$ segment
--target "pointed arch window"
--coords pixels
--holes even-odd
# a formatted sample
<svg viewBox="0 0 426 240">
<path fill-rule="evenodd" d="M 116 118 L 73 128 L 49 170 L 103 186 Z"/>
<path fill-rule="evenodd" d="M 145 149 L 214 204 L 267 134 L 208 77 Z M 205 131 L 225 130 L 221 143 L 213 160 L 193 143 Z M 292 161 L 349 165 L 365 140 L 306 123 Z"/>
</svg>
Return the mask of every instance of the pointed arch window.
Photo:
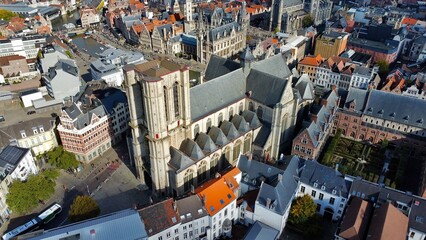
<svg viewBox="0 0 426 240">
<path fill-rule="evenodd" d="M 219 168 L 219 163 L 218 165 L 219 158 L 216 154 L 212 159 L 210 163 L 210 177 L 214 177 L 217 172 L 218 172 Z"/>
<path fill-rule="evenodd" d="M 166 121 L 169 121 L 168 105 L 167 87 L 165 85 L 163 88 L 164 97 L 165 111 Z"/>
<path fill-rule="evenodd" d="M 221 113 L 219 113 L 218 122 L 219 126 L 222 122 L 223 120 L 223 114 Z"/>
<path fill-rule="evenodd" d="M 173 86 L 174 105 L 175 117 L 179 116 L 179 111 L 180 113 L 179 108 L 179 85 L 176 81 Z"/>
<path fill-rule="evenodd" d="M 200 130 L 199 131 L 199 126 L 197 123 L 194 127 L 194 138 L 197 136 Z"/>
<path fill-rule="evenodd" d="M 184 178 L 184 192 L 186 192 L 190 190 L 193 185 L 193 171 L 191 170 L 189 170 L 185 173 Z"/>
<path fill-rule="evenodd" d="M 231 120 L 233 115 L 234 115 L 234 110 L 231 106 L 231 108 L 229 108 L 229 120 Z"/>
<path fill-rule="evenodd" d="M 210 118 L 207 119 L 206 127 L 206 131 L 208 131 L 212 124 L 212 122 Z"/>
<path fill-rule="evenodd" d="M 198 180 L 197 178 L 198 185 L 206 180 L 207 176 L 207 163 L 204 161 L 203 161 L 198 168 L 198 174 L 197 172 Z"/>
<path fill-rule="evenodd" d="M 237 161 L 241 150 L 241 141 L 237 141 L 234 146 L 233 151 L 233 157 L 232 162 L 234 165 Z"/>
</svg>

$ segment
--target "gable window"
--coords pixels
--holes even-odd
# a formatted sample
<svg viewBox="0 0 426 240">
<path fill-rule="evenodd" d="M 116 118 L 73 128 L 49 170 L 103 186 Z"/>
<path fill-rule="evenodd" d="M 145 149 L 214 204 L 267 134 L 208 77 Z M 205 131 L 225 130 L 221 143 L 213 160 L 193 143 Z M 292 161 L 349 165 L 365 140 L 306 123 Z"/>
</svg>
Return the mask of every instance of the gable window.
<svg viewBox="0 0 426 240">
<path fill-rule="evenodd" d="M 233 115 L 234 115 L 232 106 L 230 109 L 229 107 L 229 120 L 231 120 Z"/>
<path fill-rule="evenodd" d="M 333 205 L 334 205 L 335 199 L 336 198 L 331 197 L 329 201 L 330 204 Z"/>
<path fill-rule="evenodd" d="M 194 127 L 194 138 L 197 136 L 200 130 L 199 131 L 199 126 L 197 123 Z"/>
<path fill-rule="evenodd" d="M 319 199 L 322 200 L 323 200 L 324 196 L 321 192 L 319 195 Z"/>
<path fill-rule="evenodd" d="M 299 151 L 299 145 L 296 145 L 295 148 L 296 151 Z"/>
<path fill-rule="evenodd" d="M 302 185 L 300 191 L 303 193 L 305 193 L 305 187 L 303 186 Z"/>
<path fill-rule="evenodd" d="M 313 190 L 312 189 L 311 196 L 315 198 L 316 196 L 316 192 L 317 191 Z"/>
</svg>

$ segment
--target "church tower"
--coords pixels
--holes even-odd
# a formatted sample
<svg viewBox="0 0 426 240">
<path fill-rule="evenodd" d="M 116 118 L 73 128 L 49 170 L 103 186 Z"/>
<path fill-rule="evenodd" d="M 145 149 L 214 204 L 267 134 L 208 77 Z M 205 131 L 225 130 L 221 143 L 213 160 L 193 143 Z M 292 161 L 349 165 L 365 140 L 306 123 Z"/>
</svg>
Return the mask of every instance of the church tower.
<svg viewBox="0 0 426 240">
<path fill-rule="evenodd" d="M 152 187 L 154 195 L 158 197 L 162 197 L 170 195 L 169 169 L 168 164 L 170 160 L 170 146 L 179 147 L 181 140 L 186 138 L 188 126 L 190 125 L 189 78 L 189 68 L 185 66 L 181 66 L 168 60 L 152 60 L 152 61 L 136 65 L 131 69 L 126 71 L 126 88 L 131 89 L 128 85 L 132 84 L 140 86 L 138 90 L 132 89 L 139 92 L 141 103 L 136 101 L 135 106 L 130 106 L 131 121 L 134 129 L 145 129 L 145 131 L 139 131 L 133 130 L 132 133 L 133 140 L 137 142 L 133 146 L 141 149 L 134 149 L 136 162 L 136 153 L 142 155 L 144 167 L 138 168 L 138 172 L 145 169 L 152 179 Z M 133 111 L 142 105 L 143 110 L 143 115 L 134 114 Z M 144 146 L 150 150 L 143 150 Z M 129 103 L 132 101 L 129 96 Z M 135 135 L 141 132 L 144 134 Z M 144 174 L 139 172 L 139 176 Z"/>
<path fill-rule="evenodd" d="M 251 63 L 255 61 L 255 58 L 252 53 L 248 45 L 246 48 L 240 56 L 240 64 L 246 77 L 247 77 L 250 71 L 251 67 Z"/>
<path fill-rule="evenodd" d="M 205 59 L 204 58 L 203 48 L 204 42 L 204 37 L 206 33 L 205 24 L 203 20 L 203 9 L 202 11 L 201 7 L 198 7 L 198 19 L 196 29 L 197 27 L 197 58 L 198 62 L 204 62 Z"/>
</svg>

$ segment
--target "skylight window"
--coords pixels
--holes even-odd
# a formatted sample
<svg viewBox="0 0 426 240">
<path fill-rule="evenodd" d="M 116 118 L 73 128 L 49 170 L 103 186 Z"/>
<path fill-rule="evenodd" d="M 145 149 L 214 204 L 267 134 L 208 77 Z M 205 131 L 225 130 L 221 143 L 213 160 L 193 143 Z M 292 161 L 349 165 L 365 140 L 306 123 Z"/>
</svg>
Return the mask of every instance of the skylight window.
<svg viewBox="0 0 426 240">
<path fill-rule="evenodd" d="M 198 209 L 198 214 L 202 214 L 203 212 L 203 210 L 202 209 Z"/>
<path fill-rule="evenodd" d="M 177 222 L 176 217 L 173 217 L 172 220 L 173 223 L 176 223 Z"/>
<path fill-rule="evenodd" d="M 220 199 L 221 206 L 222 205 L 225 203 L 223 199 Z"/>
<path fill-rule="evenodd" d="M 233 197 L 228 193 L 227 195 L 228 199 L 231 199 Z"/>
<path fill-rule="evenodd" d="M 210 206 L 210 211 L 214 212 L 215 210 L 214 206 Z"/>
</svg>

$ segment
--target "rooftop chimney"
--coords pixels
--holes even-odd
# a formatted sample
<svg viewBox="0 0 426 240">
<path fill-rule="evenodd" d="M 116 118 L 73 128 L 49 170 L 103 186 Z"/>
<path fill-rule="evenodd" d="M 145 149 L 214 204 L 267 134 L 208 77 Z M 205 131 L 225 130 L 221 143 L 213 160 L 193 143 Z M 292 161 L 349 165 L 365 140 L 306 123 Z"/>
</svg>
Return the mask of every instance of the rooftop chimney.
<svg viewBox="0 0 426 240">
<path fill-rule="evenodd" d="M 267 198 L 266 201 L 266 207 L 269 208 L 271 204 L 271 202 L 272 202 L 270 198 Z"/>
</svg>

